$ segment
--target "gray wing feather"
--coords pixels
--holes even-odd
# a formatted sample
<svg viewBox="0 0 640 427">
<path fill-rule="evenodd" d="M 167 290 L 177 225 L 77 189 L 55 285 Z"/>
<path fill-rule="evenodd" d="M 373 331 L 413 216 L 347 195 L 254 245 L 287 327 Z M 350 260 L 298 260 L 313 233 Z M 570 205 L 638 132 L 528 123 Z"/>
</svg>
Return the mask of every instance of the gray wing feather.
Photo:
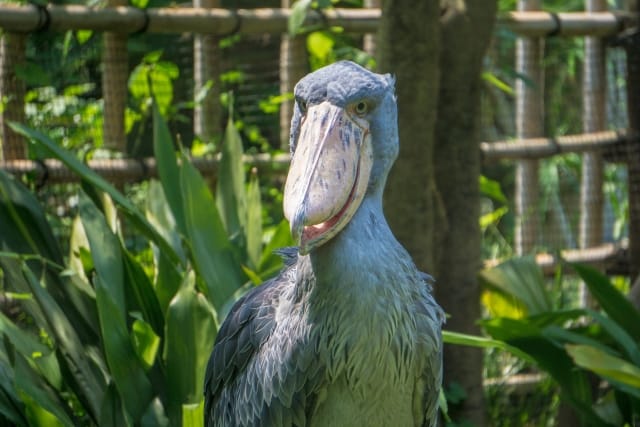
<svg viewBox="0 0 640 427">
<path fill-rule="evenodd" d="M 313 354 L 313 347 L 306 342 L 291 343 L 291 350 L 286 357 L 280 360 L 267 359 L 266 353 L 261 351 L 269 339 L 278 339 L 272 335 L 276 326 L 275 305 L 285 288 L 292 285 L 288 282 L 292 276 L 289 270 L 296 268 L 291 257 L 286 260 L 287 266 L 279 276 L 250 291 L 234 305 L 218 333 L 212 354 L 208 363 L 205 379 L 205 423 L 207 427 L 222 426 L 307 426 L 309 414 L 315 403 L 315 395 L 324 377 L 324 370 Z"/>
<path fill-rule="evenodd" d="M 432 330 L 434 335 L 426 337 L 428 351 L 425 352 L 427 359 L 423 368 L 422 375 L 423 388 L 422 393 L 422 406 L 424 413 L 423 427 L 433 427 L 437 426 L 438 416 L 438 407 L 439 395 L 442 384 L 442 365 L 443 349 L 441 329 L 445 321 L 445 315 L 443 310 L 431 296 L 422 302 L 418 307 L 422 315 L 426 317 L 433 326 Z M 435 281 L 433 277 L 426 273 L 421 272 L 420 275 L 430 294 Z"/>
</svg>

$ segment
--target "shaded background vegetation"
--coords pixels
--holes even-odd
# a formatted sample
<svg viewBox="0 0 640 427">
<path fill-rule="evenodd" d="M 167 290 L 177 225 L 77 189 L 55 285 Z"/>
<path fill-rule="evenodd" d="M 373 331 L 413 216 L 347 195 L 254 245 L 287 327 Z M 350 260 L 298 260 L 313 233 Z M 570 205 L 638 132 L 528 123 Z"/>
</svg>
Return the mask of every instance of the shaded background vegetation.
<svg viewBox="0 0 640 427">
<path fill-rule="evenodd" d="M 5 424 L 198 425 L 202 368 L 217 328 L 232 299 L 276 272 L 281 264 L 273 249 L 290 244 L 281 211 L 282 176 L 257 174 L 241 163 L 241 153 L 281 152 L 278 110 L 289 95 L 280 93 L 278 74 L 279 36 L 230 36 L 220 39 L 223 72 L 218 82 L 224 114 L 215 119 L 221 131 L 208 141 L 193 136 L 193 109 L 203 94 L 194 93 L 192 81 L 193 36 L 138 34 L 128 38 L 129 70 L 126 122 L 127 152 L 117 153 L 103 147 L 101 75 L 102 36 L 98 32 L 76 31 L 63 33 L 36 33 L 27 39 L 27 64 L 19 71 L 26 84 L 26 126 L 20 130 L 38 143 L 28 145 L 29 159 L 59 157 L 83 177 L 83 184 L 48 185 L 25 177 L 22 184 L 2 173 L 1 230 L 15 230 L 1 237 L 0 275 L 6 314 L 0 320 L 3 342 L 0 374 L 5 378 L 0 409 Z M 552 279 L 546 279 L 530 259 L 514 261 L 481 273 L 481 311 L 465 320 L 479 323 L 484 339 L 457 338 L 462 343 L 484 347 L 483 392 L 468 389 L 461 381 L 448 381 L 445 388 L 451 414 L 450 425 L 554 425 L 562 401 L 571 404 L 583 424 L 620 425 L 638 418 L 638 335 L 635 309 L 619 301 L 631 286 L 627 277 L 604 278 L 578 267 L 582 279 L 607 291 L 597 297 L 604 312 L 587 311 L 580 306 L 579 279 L 561 267 Z M 481 67 L 478 140 L 492 141 L 514 138 L 514 85 L 522 77 L 514 71 L 515 34 L 497 26 Z M 581 71 L 583 44 L 581 38 L 550 38 L 545 45 L 545 134 L 553 136 L 582 132 Z M 542 195 L 537 210 L 543 225 L 539 249 L 551 252 L 576 246 L 581 157 L 568 153 L 541 162 Z M 513 163 L 483 164 L 479 190 L 479 251 L 484 262 L 513 257 Z M 367 66 L 393 70 L 393 61 L 380 64 L 361 49 L 362 37 L 346 35 L 339 29 L 312 31 L 306 37 L 308 60 L 304 66 L 308 71 L 339 59 L 350 59 Z M 116 190 L 76 163 L 75 159 L 153 156 L 161 163 L 160 180 L 127 184 Z M 605 176 L 605 241 L 618 242 L 628 236 L 628 193 L 625 167 L 609 162 Z M 614 129 L 626 127 L 624 52 L 609 48 L 607 67 L 609 77 L 607 123 Z M 185 160 L 223 153 L 226 159 L 215 182 L 205 182 Z M 546 1 L 544 7 L 554 11 L 582 10 L 582 1 Z M 131 2 L 140 8 L 172 5 L 171 1 Z M 516 1 L 497 1 L 497 11 L 515 10 Z M 256 7 L 255 2 L 245 1 L 221 6 Z M 339 7 L 363 6 L 356 1 L 334 3 Z M 456 410 L 475 400 L 473 411 Z M 201 333 L 192 337 L 181 336 L 187 329 Z M 116 259 L 105 259 L 105 253 L 118 253 Z M 621 306 L 627 317 L 615 316 Z M 179 353 L 183 343 L 191 354 Z M 114 332 L 105 327 L 115 319 Z M 260 2 L 260 8 L 280 5 Z M 443 39 L 440 52 L 451 40 Z M 72 329 L 78 337 L 65 336 Z M 424 268 L 432 272 L 432 260 Z"/>
</svg>

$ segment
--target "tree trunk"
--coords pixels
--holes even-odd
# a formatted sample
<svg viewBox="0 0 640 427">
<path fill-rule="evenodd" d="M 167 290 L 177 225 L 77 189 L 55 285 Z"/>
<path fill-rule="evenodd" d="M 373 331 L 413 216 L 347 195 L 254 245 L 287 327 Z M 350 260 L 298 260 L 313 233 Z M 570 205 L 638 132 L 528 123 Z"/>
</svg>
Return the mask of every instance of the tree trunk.
<svg viewBox="0 0 640 427">
<path fill-rule="evenodd" d="M 409 251 L 419 267 L 425 271 L 432 271 L 434 267 L 434 252 L 432 248 L 435 208 L 435 182 L 433 172 L 434 127 L 436 118 L 439 71 L 438 65 L 440 32 L 439 27 L 439 2 L 435 0 L 385 0 L 383 4 L 378 40 L 379 68 L 381 72 L 389 72 L 396 76 L 396 91 L 398 102 L 400 149 L 399 157 L 390 175 L 385 196 L 385 206 L 390 224 L 396 235 Z"/>
<path fill-rule="evenodd" d="M 436 296 L 450 317 L 446 329 L 470 333 L 478 333 L 475 323 L 480 317 L 480 293 L 476 277 L 481 264 L 479 217 L 479 113 L 482 58 L 491 37 L 496 7 L 495 1 L 447 2 L 458 6 L 441 11 L 439 1 L 409 0 L 386 0 L 383 5 L 378 44 L 378 62 L 380 71 L 396 75 L 399 116 L 400 154 L 388 181 L 385 206 L 390 223 L 397 236 L 413 256 L 418 267 L 436 276 Z M 468 420 L 478 427 L 486 424 L 482 384 L 482 351 L 460 346 L 446 346 L 444 365 L 446 385 L 456 382 L 466 390 L 467 398 L 457 407 L 451 408 L 454 421 Z"/>
<path fill-rule="evenodd" d="M 480 333 L 476 323 L 480 316 L 480 292 L 477 275 L 481 265 L 481 235 L 479 226 L 480 204 L 479 184 L 480 166 L 480 101 L 482 60 L 491 38 L 496 9 L 495 0 L 466 1 L 466 9 L 449 11 L 442 26 L 440 62 L 441 72 L 437 121 L 435 131 L 435 168 L 436 186 L 444 207 L 443 218 L 437 218 L 433 251 L 436 257 L 435 276 L 437 280 L 436 295 L 439 302 L 450 316 L 446 326 L 448 330 L 473 334 Z M 460 406 L 450 407 L 452 419 L 460 421 L 466 419 L 476 426 L 486 425 L 482 379 L 483 354 L 481 350 L 463 346 L 445 346 L 445 386 L 455 382 L 465 389 L 467 396 Z"/>
</svg>

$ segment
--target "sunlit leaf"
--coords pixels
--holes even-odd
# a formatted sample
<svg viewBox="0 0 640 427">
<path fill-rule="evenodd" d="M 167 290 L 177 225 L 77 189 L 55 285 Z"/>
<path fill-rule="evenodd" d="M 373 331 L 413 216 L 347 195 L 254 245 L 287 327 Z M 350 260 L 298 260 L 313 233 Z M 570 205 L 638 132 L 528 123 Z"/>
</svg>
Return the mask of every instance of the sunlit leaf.
<svg viewBox="0 0 640 427">
<path fill-rule="evenodd" d="M 150 325 L 142 320 L 136 319 L 132 326 L 132 339 L 134 344 L 134 348 L 138 356 L 143 363 L 145 368 L 148 369 L 153 365 L 158 350 L 160 345 L 160 338 L 155 333 Z"/>
<path fill-rule="evenodd" d="M 167 312 L 164 350 L 163 353 L 166 364 L 166 371 L 167 391 L 169 398 L 169 406 L 168 410 L 169 418 L 177 425 L 182 418 L 181 411 L 184 404 L 196 404 L 200 402 L 203 395 L 204 373 L 213 345 L 217 329 L 216 312 L 204 296 L 195 289 L 195 279 L 193 274 L 188 274 L 170 305 Z"/>
<path fill-rule="evenodd" d="M 640 398 L 640 367 L 634 365 L 625 360 L 607 353 L 595 347 L 584 345 L 568 345 L 564 346 L 577 365 L 594 372 L 606 379 L 630 386 L 635 392 L 633 393 L 636 398 Z"/>
</svg>

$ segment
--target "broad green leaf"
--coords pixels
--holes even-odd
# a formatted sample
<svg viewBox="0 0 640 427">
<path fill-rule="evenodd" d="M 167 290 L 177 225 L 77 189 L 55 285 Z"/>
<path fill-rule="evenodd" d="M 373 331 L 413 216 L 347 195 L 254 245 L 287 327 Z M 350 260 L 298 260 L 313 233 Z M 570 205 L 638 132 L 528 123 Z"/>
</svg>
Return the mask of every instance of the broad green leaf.
<svg viewBox="0 0 640 427">
<path fill-rule="evenodd" d="M 145 369 L 148 370 L 153 366 L 160 344 L 160 339 L 156 334 L 151 326 L 146 322 L 137 318 L 132 325 L 132 339 L 136 353 L 142 362 Z"/>
<path fill-rule="evenodd" d="M 511 295 L 501 292 L 493 292 L 485 289 L 481 296 L 481 301 L 484 307 L 488 310 L 491 317 L 505 317 L 517 319 L 523 318 L 526 314 L 526 310 L 523 304 L 518 299 Z"/>
<path fill-rule="evenodd" d="M 186 234 L 186 229 L 183 208 L 182 194 L 180 184 L 180 176 L 174 144 L 166 122 L 161 115 L 155 102 L 153 103 L 153 134 L 154 152 L 157 162 L 158 173 L 164 192 L 164 197 L 170 208 L 179 231 L 183 234 Z"/>
<path fill-rule="evenodd" d="M 636 366 L 640 366 L 640 345 L 618 324 L 608 317 L 598 312 L 592 310 L 588 310 L 589 313 L 602 327 L 620 346 L 626 353 L 629 358 Z"/>
<path fill-rule="evenodd" d="M 110 383 L 104 395 L 101 408 L 99 421 L 98 425 L 101 427 L 129 427 L 133 425 L 123 406 L 122 399 L 113 383 Z"/>
<path fill-rule="evenodd" d="M 141 266 L 129 252 L 123 249 L 124 253 L 125 293 L 127 304 L 126 308 L 129 312 L 134 311 L 140 311 L 146 321 L 154 331 L 162 337 L 162 332 L 164 329 L 164 315 L 152 284 Z"/>
<path fill-rule="evenodd" d="M 152 389 L 141 362 L 136 355 L 127 327 L 124 273 L 124 260 L 119 241 L 110 229 L 105 220 L 93 203 L 82 193 L 80 193 L 79 210 L 90 246 L 96 271 L 95 284 L 99 319 L 105 353 L 110 372 L 125 408 L 134 419 L 139 419 L 152 399 Z"/>
<path fill-rule="evenodd" d="M 594 372 L 606 379 L 627 385 L 635 390 L 634 396 L 640 399 L 640 367 L 634 365 L 623 359 L 611 355 L 595 347 L 584 345 L 568 345 L 564 346 L 577 365 Z"/>
<path fill-rule="evenodd" d="M 21 398 L 25 405 L 26 415 L 29 420 L 30 425 L 60 427 L 72 427 L 74 424 L 70 417 L 64 410 L 67 406 L 57 393 L 39 376 L 22 356 L 16 355 L 14 367 L 15 382 L 15 386 Z"/>
<path fill-rule="evenodd" d="M 161 400 L 157 396 L 152 402 L 142 418 L 140 425 L 142 427 L 170 427 L 170 422 L 165 413 L 165 410 Z"/>
<path fill-rule="evenodd" d="M 182 422 L 182 427 L 204 427 L 204 399 L 201 399 L 198 404 L 189 404 L 183 405 L 182 411 L 183 415 Z"/>
<path fill-rule="evenodd" d="M 554 380 L 560 385 L 565 399 L 585 416 L 592 420 L 594 425 L 607 425 L 604 421 L 599 418 L 592 408 L 592 399 L 589 381 L 583 372 L 575 369 L 574 363 L 564 350 L 544 337 L 540 328 L 530 324 L 525 318 L 520 320 L 503 318 L 482 322 L 485 329 L 493 338 L 505 342 L 510 345 L 529 355 L 541 369 L 549 373 Z"/>
<path fill-rule="evenodd" d="M 535 262 L 534 257 L 511 258 L 510 259 L 493 268 L 482 270 L 479 275 L 479 277 L 484 286 L 493 291 L 503 292 L 516 298 L 526 307 L 529 315 L 534 315 L 552 311 L 553 309 L 549 295 L 545 288 L 544 278 L 542 272 Z"/>
<path fill-rule="evenodd" d="M 43 344 L 32 334 L 19 328 L 2 313 L 0 311 L 0 335 L 4 335 L 11 343 L 17 352 L 21 354 L 47 381 L 52 387 L 58 390 L 62 388 L 63 379 L 58 362 L 53 351 Z"/>
<path fill-rule="evenodd" d="M 238 262 L 234 257 L 232 248 L 217 211 L 211 194 L 204 180 L 195 168 L 190 163 L 186 162 L 182 165 L 180 178 L 182 185 L 185 217 L 187 228 L 188 241 L 191 245 L 191 253 L 196 269 L 204 281 L 209 299 L 218 311 L 225 302 L 244 283 Z"/>
<path fill-rule="evenodd" d="M 2 232 L 0 236 L 0 250 L 7 250 L 24 254 L 39 254 L 51 261 L 58 264 L 62 264 L 63 257 L 60 248 L 46 219 L 44 210 L 32 193 L 12 176 L 0 169 L 0 228 Z"/>
<path fill-rule="evenodd" d="M 107 181 L 80 161 L 72 154 L 59 146 L 48 137 L 40 132 L 31 129 L 23 125 L 15 123 L 10 123 L 11 128 L 18 133 L 24 136 L 42 148 L 50 155 L 60 160 L 71 170 L 77 174 L 86 182 L 96 188 L 108 194 L 119 207 L 122 212 L 141 233 L 148 238 L 163 251 L 171 259 L 178 262 L 179 258 L 172 248 L 165 240 L 148 222 L 144 216 L 133 203 L 118 191 Z"/>
<path fill-rule="evenodd" d="M 247 203 L 245 193 L 245 178 L 243 158 L 242 141 L 240 135 L 231 118 L 229 118 L 223 139 L 216 191 L 216 204 L 222 221 L 229 236 L 243 247 L 247 244 L 244 237 L 247 219 Z"/>
<path fill-rule="evenodd" d="M 172 301 L 167 311 L 164 354 L 166 366 L 166 380 L 169 406 L 168 410 L 169 418 L 177 425 L 182 418 L 182 405 L 186 404 L 199 403 L 203 395 L 204 373 L 213 345 L 217 329 L 216 312 L 203 294 L 196 291 L 194 274 L 190 273 L 185 278 L 180 289 Z"/>
<path fill-rule="evenodd" d="M 0 351 L 0 418 L 4 418 L 9 425 L 24 427 L 28 425 L 25 415 L 25 410 L 24 405 L 20 399 L 14 386 L 15 371 L 9 362 L 9 358 L 6 351 Z M 2 350 L 6 349 L 5 345 Z"/>
<path fill-rule="evenodd" d="M 515 347 L 511 346 L 504 341 L 492 339 L 484 337 L 471 335 L 450 331 L 443 330 L 442 333 L 443 341 L 447 344 L 463 345 L 472 347 L 483 348 L 495 348 L 509 352 L 523 360 L 527 361 L 531 363 L 535 363 L 535 360 L 526 353 Z"/>
<path fill-rule="evenodd" d="M 75 384 L 79 389 L 76 393 L 79 397 L 86 399 L 87 408 L 96 420 L 100 410 L 100 404 L 105 388 L 104 378 L 95 371 L 89 363 L 86 350 L 76 331 L 77 326 L 70 323 L 63 310 L 29 269 L 23 265 L 23 273 L 37 302 L 41 306 L 49 328 L 52 332 L 57 345 L 57 350 L 66 364 L 66 371 L 70 373 Z"/>
<path fill-rule="evenodd" d="M 577 264 L 571 264 L 572 268 L 577 272 L 588 288 L 590 293 L 598 302 L 607 315 L 619 325 L 630 335 L 637 341 L 640 341 L 640 313 L 623 294 L 613 287 L 608 278 L 594 268 L 588 266 Z"/>
<path fill-rule="evenodd" d="M 283 266 L 282 257 L 275 253 L 277 249 L 293 245 L 294 243 L 290 233 L 289 224 L 286 220 L 282 220 L 275 228 L 268 242 L 263 249 L 258 270 L 260 272 L 263 279 L 268 278 L 264 273 L 271 272 L 276 272 Z"/>
<path fill-rule="evenodd" d="M 180 258 L 184 262 L 186 258 L 182 244 L 182 236 L 186 235 L 186 228 L 181 231 L 178 228 L 169 204 L 166 199 L 161 183 L 155 180 L 150 180 L 149 183 L 145 214 L 150 223 L 163 237 L 172 247 L 174 251 Z M 179 184 L 179 175 L 175 182 Z M 184 208 L 180 205 L 180 212 Z M 179 203 L 184 203 L 181 199 Z"/>
<path fill-rule="evenodd" d="M 154 285 L 156 292 L 157 298 L 163 313 L 165 312 L 170 302 L 179 288 L 182 277 L 181 272 L 177 269 L 175 264 L 162 253 L 155 255 L 156 261 L 156 279 Z"/>
<path fill-rule="evenodd" d="M 245 228 L 247 253 L 251 268 L 257 269 L 260 263 L 263 236 L 262 227 L 262 209 L 260 189 L 259 183 L 257 175 L 253 173 L 250 178 L 247 188 L 246 206 L 246 224 Z"/>
</svg>

